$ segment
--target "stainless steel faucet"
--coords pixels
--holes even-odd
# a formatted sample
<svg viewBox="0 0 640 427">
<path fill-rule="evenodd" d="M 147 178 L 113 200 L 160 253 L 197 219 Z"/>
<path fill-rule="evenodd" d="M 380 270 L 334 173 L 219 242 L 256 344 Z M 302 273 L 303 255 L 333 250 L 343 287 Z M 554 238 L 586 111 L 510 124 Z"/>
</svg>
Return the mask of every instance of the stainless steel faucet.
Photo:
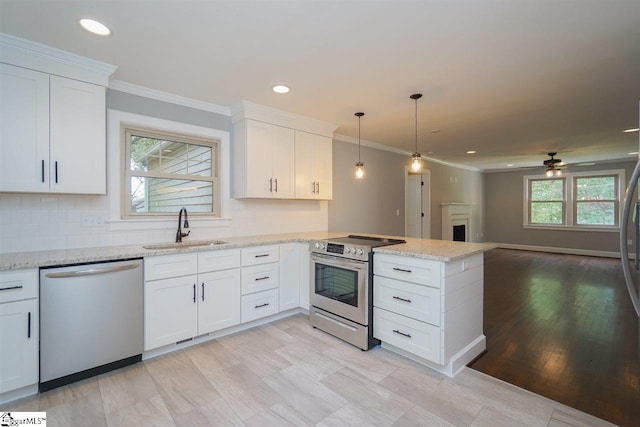
<svg viewBox="0 0 640 427">
<path fill-rule="evenodd" d="M 182 214 L 184 211 L 184 222 L 183 226 L 185 229 L 189 228 L 188 217 L 187 209 L 183 207 L 179 212 L 178 225 L 178 227 L 176 237 L 176 242 L 182 242 L 182 237 L 187 237 L 190 233 L 190 229 L 187 233 L 183 233 L 181 228 L 182 222 Z"/>
</svg>

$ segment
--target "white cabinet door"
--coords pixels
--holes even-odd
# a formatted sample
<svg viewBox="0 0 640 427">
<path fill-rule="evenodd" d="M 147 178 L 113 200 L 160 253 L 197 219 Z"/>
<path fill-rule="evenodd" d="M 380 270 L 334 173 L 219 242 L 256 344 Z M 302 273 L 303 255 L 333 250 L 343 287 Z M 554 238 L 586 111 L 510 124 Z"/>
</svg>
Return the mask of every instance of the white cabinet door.
<svg viewBox="0 0 640 427">
<path fill-rule="evenodd" d="M 269 198 L 273 197 L 273 167 L 272 160 L 273 156 L 272 143 L 273 125 L 265 123 L 246 120 L 246 178 L 246 197 Z"/>
<path fill-rule="evenodd" d="M 316 198 L 324 200 L 332 200 L 332 139 L 328 137 L 316 136 L 315 155 L 315 165 L 314 169 L 315 173 L 315 179 L 317 183 L 316 194 Z"/>
<path fill-rule="evenodd" d="M 49 192 L 49 75 L 42 73 L 0 63 L 0 191 L 21 192 Z"/>
<path fill-rule="evenodd" d="M 327 200 L 332 198 L 332 142 L 331 138 L 300 131 L 295 131 L 295 197 L 301 199 L 323 199 Z"/>
<path fill-rule="evenodd" d="M 280 275 L 279 298 L 279 310 L 282 311 L 299 307 L 300 303 L 300 268 L 299 243 L 280 244 Z"/>
<path fill-rule="evenodd" d="M 50 76 L 50 136 L 51 158 L 49 180 L 50 178 L 50 191 L 58 193 L 106 194 L 106 127 L 105 104 L 105 87 L 55 76 Z"/>
<path fill-rule="evenodd" d="M 0 393 L 6 392 L 37 383 L 39 378 L 38 361 L 38 343 L 39 337 L 38 302 L 37 298 L 22 301 L 0 304 L 0 336 L 2 340 L 0 347 Z"/>
<path fill-rule="evenodd" d="M 201 274 L 198 275 L 199 282 L 198 331 L 199 335 L 223 329 L 240 323 L 240 291 L 241 287 L 240 282 L 240 268 L 232 269 Z"/>
<path fill-rule="evenodd" d="M 273 169 L 274 188 L 273 197 L 277 198 L 286 199 L 294 198 L 294 130 L 274 125 L 273 130 L 272 161 Z"/>
<path fill-rule="evenodd" d="M 197 324 L 198 320 L 197 305 L 197 293 L 196 284 L 198 279 L 197 275 L 192 275 L 148 282 L 145 283 L 144 322 L 144 347 L 145 351 L 197 336 Z"/>
<path fill-rule="evenodd" d="M 300 244 L 299 253 L 299 266 L 300 302 L 300 307 L 309 311 L 311 286 L 312 286 L 310 276 L 310 259 L 309 244 Z"/>
</svg>

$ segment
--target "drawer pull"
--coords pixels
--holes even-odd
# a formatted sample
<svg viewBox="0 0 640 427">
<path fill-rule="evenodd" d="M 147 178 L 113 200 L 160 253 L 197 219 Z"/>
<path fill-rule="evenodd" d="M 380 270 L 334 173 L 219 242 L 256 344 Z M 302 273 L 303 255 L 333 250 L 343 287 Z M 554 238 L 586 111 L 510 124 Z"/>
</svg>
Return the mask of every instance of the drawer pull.
<svg viewBox="0 0 640 427">
<path fill-rule="evenodd" d="M 411 338 L 411 335 L 409 334 L 404 333 L 399 331 L 400 330 L 393 330 L 394 333 L 401 335 L 408 338 Z"/>
<path fill-rule="evenodd" d="M 202 282 L 201 287 L 202 292 L 201 293 L 201 298 L 203 302 L 205 299 L 205 295 L 204 297 L 205 291 L 205 284 L 206 283 Z"/>
<path fill-rule="evenodd" d="M 10 287 L 0 288 L 0 291 L 11 290 L 19 289 L 23 288 L 23 285 L 17 285 L 19 286 L 14 286 Z"/>
<path fill-rule="evenodd" d="M 196 303 L 196 284 L 194 284 L 193 287 L 193 302 Z"/>
<path fill-rule="evenodd" d="M 269 256 L 268 252 L 267 254 L 262 254 L 254 255 L 254 258 L 258 258 L 267 257 Z"/>
<path fill-rule="evenodd" d="M 263 304 L 254 306 L 255 309 L 261 308 L 269 305 L 269 303 L 265 303 Z"/>
<path fill-rule="evenodd" d="M 406 299 L 401 297 L 395 296 L 393 296 L 393 299 L 395 299 L 405 302 L 410 303 L 412 302 L 411 299 Z"/>
<path fill-rule="evenodd" d="M 31 338 L 31 312 L 28 312 L 28 334 L 27 338 Z"/>
<path fill-rule="evenodd" d="M 410 270 L 400 268 L 396 267 L 394 267 L 393 270 L 396 271 L 407 273 L 412 273 L 412 271 Z"/>
<path fill-rule="evenodd" d="M 269 276 L 265 276 L 263 277 L 256 278 L 253 280 L 257 281 L 266 280 L 270 278 Z"/>
</svg>

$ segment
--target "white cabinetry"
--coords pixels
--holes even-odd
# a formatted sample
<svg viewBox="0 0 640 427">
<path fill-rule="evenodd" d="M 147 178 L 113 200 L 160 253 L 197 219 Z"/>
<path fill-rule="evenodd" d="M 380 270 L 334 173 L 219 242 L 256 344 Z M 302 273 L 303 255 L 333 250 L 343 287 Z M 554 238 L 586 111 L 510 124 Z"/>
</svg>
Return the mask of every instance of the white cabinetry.
<svg viewBox="0 0 640 427">
<path fill-rule="evenodd" d="M 311 286 L 310 269 L 310 258 L 309 243 L 301 243 L 300 246 L 299 259 L 300 259 L 298 275 L 299 276 L 300 292 L 300 307 L 307 311 L 309 311 Z"/>
<path fill-rule="evenodd" d="M 234 125 L 234 198 L 271 198 L 290 199 L 294 197 L 294 133 L 293 129 L 253 120 L 242 120 Z"/>
<path fill-rule="evenodd" d="M 145 258 L 145 351 L 171 344 L 238 324 L 240 319 L 240 251 L 232 249 L 217 251 L 160 256 Z"/>
<path fill-rule="evenodd" d="M 241 249 L 242 269 L 241 278 L 242 286 L 241 309 L 241 319 L 242 323 L 279 313 L 279 299 L 278 295 L 279 279 L 279 249 L 278 244 L 245 248 Z"/>
<path fill-rule="evenodd" d="M 298 243 L 286 243 L 280 245 L 280 266 L 279 307 L 280 311 L 283 311 L 299 307 L 300 305 L 300 294 L 301 288 L 300 281 L 300 277 L 301 255 L 300 257 L 301 247 L 308 246 Z"/>
<path fill-rule="evenodd" d="M 11 192 L 43 192 L 85 194 L 106 194 L 106 150 L 105 87 L 5 64 L 0 65 L 0 191 Z"/>
<path fill-rule="evenodd" d="M 383 346 L 423 363 L 452 377 L 485 349 L 486 344 L 482 329 L 483 309 L 483 258 L 482 254 L 447 263 L 417 258 L 383 254 L 377 254 L 374 258 L 374 337 L 383 341 Z"/>
<path fill-rule="evenodd" d="M 321 199 L 328 200 L 332 199 L 332 140 L 331 138 L 297 130 L 295 132 L 295 197 L 298 199 Z"/>
<path fill-rule="evenodd" d="M 38 269 L 0 272 L 0 336 L 2 340 L 0 347 L 0 402 L 13 399 L 36 392 L 39 377 L 38 360 L 39 320 L 38 291 Z M 20 393 L 19 390 L 23 390 L 29 386 L 33 386 L 33 391 Z"/>
</svg>

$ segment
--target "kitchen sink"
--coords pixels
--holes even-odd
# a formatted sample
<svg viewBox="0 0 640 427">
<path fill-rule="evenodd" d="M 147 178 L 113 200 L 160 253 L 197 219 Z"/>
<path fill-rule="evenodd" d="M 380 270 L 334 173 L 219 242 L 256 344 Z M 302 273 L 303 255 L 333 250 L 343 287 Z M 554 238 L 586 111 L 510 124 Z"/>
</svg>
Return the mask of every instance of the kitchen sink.
<svg viewBox="0 0 640 427">
<path fill-rule="evenodd" d="M 218 245 L 227 244 L 228 242 L 217 240 L 206 240 L 204 241 L 175 242 L 171 243 L 157 244 L 143 245 L 142 247 L 145 249 L 153 250 L 174 249 L 200 247 L 213 246 Z"/>
</svg>

